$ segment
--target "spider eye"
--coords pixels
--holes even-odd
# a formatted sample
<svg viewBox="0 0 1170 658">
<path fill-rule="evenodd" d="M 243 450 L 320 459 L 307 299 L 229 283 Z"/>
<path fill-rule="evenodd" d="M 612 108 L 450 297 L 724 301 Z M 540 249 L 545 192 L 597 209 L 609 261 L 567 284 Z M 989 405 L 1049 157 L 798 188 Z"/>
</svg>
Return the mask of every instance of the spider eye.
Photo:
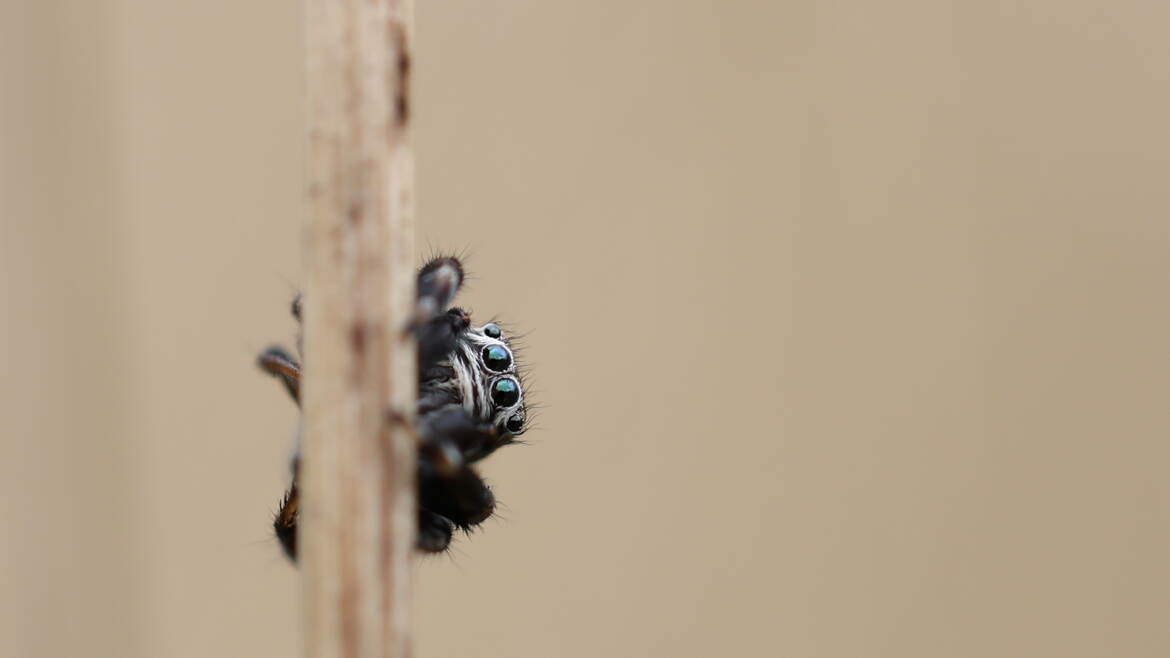
<svg viewBox="0 0 1170 658">
<path fill-rule="evenodd" d="M 510 407 L 518 401 L 520 394 L 520 388 L 518 383 L 515 379 L 509 378 L 503 378 L 498 380 L 492 385 L 491 394 L 492 399 L 499 407 Z"/>
<path fill-rule="evenodd" d="M 508 432 L 515 434 L 520 432 L 523 429 L 524 421 L 523 417 L 517 414 L 510 417 L 506 422 L 505 426 Z"/>
<path fill-rule="evenodd" d="M 484 364 L 489 369 L 495 372 L 502 372 L 508 369 L 512 363 L 512 357 L 509 351 L 505 347 L 498 345 L 490 345 L 483 348 L 481 352 Z"/>
<path fill-rule="evenodd" d="M 482 330 L 485 335 L 494 339 L 499 339 L 502 335 L 502 331 L 499 326 L 493 323 L 486 324 Z"/>
</svg>

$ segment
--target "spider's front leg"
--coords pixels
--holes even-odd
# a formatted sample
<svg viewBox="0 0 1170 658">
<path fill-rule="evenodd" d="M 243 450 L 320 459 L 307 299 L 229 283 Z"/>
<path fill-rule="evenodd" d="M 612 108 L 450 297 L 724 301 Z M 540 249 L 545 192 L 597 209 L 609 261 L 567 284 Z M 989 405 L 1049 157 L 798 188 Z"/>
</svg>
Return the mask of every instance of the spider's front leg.
<svg viewBox="0 0 1170 658">
<path fill-rule="evenodd" d="M 428 552 L 440 552 L 446 549 L 456 526 L 466 531 L 488 519 L 495 510 L 495 499 L 491 490 L 471 466 L 476 456 L 490 452 L 499 442 L 498 432 L 491 425 L 476 422 L 466 410 L 458 406 L 450 406 L 421 417 L 419 424 L 420 436 L 418 477 L 419 519 L 418 548 Z"/>
<path fill-rule="evenodd" d="M 286 554 L 291 560 L 295 561 L 297 554 L 297 535 L 299 516 L 299 494 L 297 480 L 295 474 L 299 472 L 299 460 L 293 466 L 294 475 L 293 480 L 282 501 L 273 523 L 274 531 Z"/>
<path fill-rule="evenodd" d="M 424 322 L 440 314 L 450 305 L 462 284 L 464 277 L 463 267 L 458 259 L 450 257 L 433 258 L 418 271 L 417 281 L 416 321 Z"/>
<path fill-rule="evenodd" d="M 297 405 L 300 406 L 299 390 L 301 371 L 301 365 L 280 346 L 274 346 L 269 348 L 258 357 L 257 363 L 262 370 L 276 377 L 280 378 L 286 390 Z"/>
<path fill-rule="evenodd" d="M 460 308 L 448 309 L 462 284 L 464 276 L 462 265 L 456 258 L 437 258 L 427 263 L 419 270 L 417 287 L 418 295 L 414 316 L 411 325 L 417 339 L 419 376 L 420 381 L 426 378 L 431 369 L 440 361 L 448 357 L 455 348 L 458 338 L 470 326 L 470 316 Z"/>
</svg>

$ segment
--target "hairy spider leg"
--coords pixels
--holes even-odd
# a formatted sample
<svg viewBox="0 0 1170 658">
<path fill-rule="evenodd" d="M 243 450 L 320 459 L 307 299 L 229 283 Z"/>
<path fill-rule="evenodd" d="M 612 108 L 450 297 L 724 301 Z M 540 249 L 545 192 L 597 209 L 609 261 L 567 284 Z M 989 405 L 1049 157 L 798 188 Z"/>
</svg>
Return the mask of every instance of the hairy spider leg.
<svg viewBox="0 0 1170 658">
<path fill-rule="evenodd" d="M 258 357 L 258 364 L 261 369 L 270 374 L 280 378 L 287 391 L 297 405 L 300 406 L 299 392 L 301 369 L 300 364 L 280 346 L 274 346 L 269 348 Z"/>
</svg>

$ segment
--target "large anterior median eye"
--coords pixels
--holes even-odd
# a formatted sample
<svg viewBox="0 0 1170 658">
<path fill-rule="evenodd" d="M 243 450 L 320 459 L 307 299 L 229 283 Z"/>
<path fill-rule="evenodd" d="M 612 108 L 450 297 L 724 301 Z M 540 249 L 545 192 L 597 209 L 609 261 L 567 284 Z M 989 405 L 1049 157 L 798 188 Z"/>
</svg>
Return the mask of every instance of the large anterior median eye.
<svg viewBox="0 0 1170 658">
<path fill-rule="evenodd" d="M 490 370 L 497 372 L 504 372 L 512 365 L 512 357 L 508 349 L 500 345 L 490 345 L 483 348 L 481 353 L 484 364 Z"/>
<path fill-rule="evenodd" d="M 509 378 L 503 378 L 498 380 L 492 385 L 491 394 L 492 399 L 499 407 L 510 407 L 518 401 L 520 394 L 520 388 L 518 383 L 515 379 Z"/>
</svg>

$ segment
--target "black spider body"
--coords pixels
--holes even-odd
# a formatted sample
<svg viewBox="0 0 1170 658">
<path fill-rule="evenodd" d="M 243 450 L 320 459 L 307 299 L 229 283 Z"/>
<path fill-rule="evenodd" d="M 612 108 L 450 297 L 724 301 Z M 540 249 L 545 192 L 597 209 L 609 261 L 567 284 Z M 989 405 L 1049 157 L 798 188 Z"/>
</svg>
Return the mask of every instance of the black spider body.
<svg viewBox="0 0 1170 658">
<path fill-rule="evenodd" d="M 437 258 L 427 263 L 418 273 L 418 295 L 414 325 L 418 346 L 419 399 L 416 432 L 418 436 L 418 547 L 426 553 L 446 550 L 456 527 L 467 531 L 490 517 L 496 507 L 493 493 L 472 467 L 474 463 L 511 442 L 526 429 L 527 417 L 523 386 L 510 340 L 494 322 L 472 328 L 470 316 L 460 308 L 449 308 L 463 280 L 463 268 L 456 258 Z M 274 523 L 276 534 L 289 557 L 295 560 L 299 499 L 297 484 L 299 461 L 294 457 L 292 482 L 282 501 Z M 260 368 L 280 379 L 298 405 L 301 365 L 280 347 L 270 348 L 259 357 Z M 300 320 L 300 297 L 293 304 L 293 316 Z"/>
</svg>

